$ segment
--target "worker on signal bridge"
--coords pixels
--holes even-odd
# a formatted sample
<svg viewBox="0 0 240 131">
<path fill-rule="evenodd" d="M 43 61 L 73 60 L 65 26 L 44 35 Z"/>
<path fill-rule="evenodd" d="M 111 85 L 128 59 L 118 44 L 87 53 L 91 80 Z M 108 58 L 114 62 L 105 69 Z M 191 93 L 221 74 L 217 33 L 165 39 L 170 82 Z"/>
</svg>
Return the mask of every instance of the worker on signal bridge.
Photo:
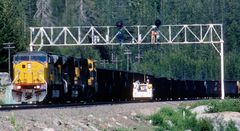
<svg viewBox="0 0 240 131">
<path fill-rule="evenodd" d="M 156 29 L 153 29 L 151 32 L 151 43 L 156 43 L 157 37 L 158 34 Z"/>
<path fill-rule="evenodd" d="M 159 35 L 160 31 L 159 33 L 159 28 L 161 24 L 160 18 L 159 20 L 158 18 L 155 22 L 155 26 L 152 27 L 151 36 L 151 43 L 156 43 L 157 42 L 157 38 L 158 40 L 160 36 Z"/>
</svg>

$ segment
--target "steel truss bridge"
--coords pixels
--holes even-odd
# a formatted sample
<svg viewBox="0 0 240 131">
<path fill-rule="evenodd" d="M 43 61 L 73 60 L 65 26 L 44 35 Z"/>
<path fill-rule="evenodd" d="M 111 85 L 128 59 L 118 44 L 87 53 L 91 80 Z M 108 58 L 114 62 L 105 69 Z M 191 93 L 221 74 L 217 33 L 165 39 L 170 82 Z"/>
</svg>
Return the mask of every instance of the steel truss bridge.
<svg viewBox="0 0 240 131">
<path fill-rule="evenodd" d="M 146 26 L 148 25 L 139 25 L 118 27 L 114 26 L 83 26 L 61 27 L 30 27 L 30 51 L 36 50 L 40 50 L 44 47 L 57 46 L 92 46 L 99 45 L 103 46 L 112 45 L 135 45 L 158 44 L 179 44 L 177 45 L 186 44 L 211 44 L 219 54 L 221 58 L 221 99 L 224 99 L 225 95 L 224 86 L 224 55 L 223 24 L 184 24 L 182 25 L 163 25 L 158 28 L 154 25 Z M 220 44 L 220 49 L 215 45 Z"/>
</svg>

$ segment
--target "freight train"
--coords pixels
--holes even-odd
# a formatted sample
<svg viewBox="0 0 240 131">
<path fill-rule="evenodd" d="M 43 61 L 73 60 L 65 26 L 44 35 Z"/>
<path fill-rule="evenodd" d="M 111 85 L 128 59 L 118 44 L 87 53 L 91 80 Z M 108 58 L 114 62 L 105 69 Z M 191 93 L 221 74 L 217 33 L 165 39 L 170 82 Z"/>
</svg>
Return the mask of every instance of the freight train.
<svg viewBox="0 0 240 131">
<path fill-rule="evenodd" d="M 42 52 L 21 52 L 14 55 L 13 64 L 13 84 L 12 95 L 15 101 L 20 102 L 65 102 L 70 101 L 74 102 L 87 101 L 103 101 L 124 100 L 147 99 L 159 99 L 163 100 L 180 99 L 190 99 L 212 97 L 220 97 L 220 83 L 217 81 L 207 81 L 185 80 L 176 80 L 168 78 L 159 78 L 149 75 L 124 71 L 113 70 L 96 68 L 94 61 L 90 59 L 79 58 L 68 56 L 53 55 L 53 54 Z M 239 83 L 238 81 L 225 81 L 225 85 L 226 95 L 234 96 L 238 96 L 240 92 Z"/>
</svg>

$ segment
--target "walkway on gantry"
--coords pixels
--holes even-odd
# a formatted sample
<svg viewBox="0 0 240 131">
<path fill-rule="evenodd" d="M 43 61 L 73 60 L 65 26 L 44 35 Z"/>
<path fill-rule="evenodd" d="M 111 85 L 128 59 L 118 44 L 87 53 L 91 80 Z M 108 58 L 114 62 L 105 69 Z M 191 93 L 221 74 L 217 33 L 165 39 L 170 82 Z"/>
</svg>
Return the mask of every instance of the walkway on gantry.
<svg viewBox="0 0 240 131">
<path fill-rule="evenodd" d="M 216 50 L 220 54 L 221 60 L 221 97 L 223 100 L 225 96 L 224 83 L 224 51 L 223 28 L 223 24 L 185 24 L 183 25 L 163 25 L 158 28 L 154 25 L 149 26 L 143 25 L 125 26 L 121 27 L 111 26 L 84 26 L 62 27 L 30 27 L 30 51 L 33 51 L 34 49 L 41 50 L 42 47 L 55 46 L 76 46 L 111 45 L 133 45 L 156 44 L 211 44 Z M 217 48 L 216 44 L 220 44 L 220 50 Z"/>
</svg>

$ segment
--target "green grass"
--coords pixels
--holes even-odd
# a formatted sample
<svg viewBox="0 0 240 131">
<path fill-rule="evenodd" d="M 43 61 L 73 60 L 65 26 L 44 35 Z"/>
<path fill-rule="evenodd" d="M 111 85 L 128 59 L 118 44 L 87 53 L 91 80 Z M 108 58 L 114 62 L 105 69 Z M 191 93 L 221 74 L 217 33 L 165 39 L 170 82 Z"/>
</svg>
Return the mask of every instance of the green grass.
<svg viewBox="0 0 240 131">
<path fill-rule="evenodd" d="M 13 126 L 17 125 L 16 124 L 16 118 L 13 114 L 10 118 L 10 121 Z"/>
<path fill-rule="evenodd" d="M 212 124 L 212 120 L 208 119 L 198 119 L 196 118 L 196 114 L 191 113 L 190 110 L 182 108 L 176 109 L 171 108 L 167 107 L 165 107 L 160 110 L 160 111 L 153 115 L 148 118 L 152 120 L 152 123 L 155 127 L 156 125 L 156 131 L 163 131 L 167 130 L 172 131 L 184 131 L 189 129 L 193 131 L 210 131 L 214 130 L 214 128 Z M 227 122 L 221 121 L 217 123 L 218 130 L 231 131 L 237 131 L 237 128 L 235 127 L 235 123 L 232 121 Z"/>
<path fill-rule="evenodd" d="M 235 123 L 233 121 L 229 121 L 226 126 L 225 131 L 238 131 L 236 127 L 235 128 Z"/>
<path fill-rule="evenodd" d="M 207 131 L 211 131 L 213 130 L 213 126 L 211 124 L 209 120 L 205 119 L 201 120 L 197 120 L 196 117 L 196 115 L 191 113 L 189 110 L 183 109 L 179 109 L 175 110 L 171 108 L 167 107 L 166 107 L 164 108 L 163 108 L 157 113 L 151 116 L 150 117 L 153 123 L 152 124 L 157 127 L 156 128 L 157 131 L 167 130 L 176 131 L 183 131 L 188 129 L 200 131 L 202 130 Z"/>
<path fill-rule="evenodd" d="M 228 98 L 223 100 L 217 99 L 204 100 L 202 101 L 193 103 L 186 105 L 181 105 L 184 106 L 190 106 L 191 109 L 201 105 L 206 105 L 210 107 L 209 111 L 208 111 L 209 113 L 220 112 L 229 111 L 240 112 L 240 100 L 238 99 L 228 99 Z"/>
<path fill-rule="evenodd" d="M 12 114 L 9 119 L 10 121 L 10 122 L 14 128 L 14 131 L 18 131 L 20 128 L 20 127 L 17 123 L 16 116 L 13 114 Z"/>
<path fill-rule="evenodd" d="M 4 104 L 4 100 L 0 99 L 0 105 L 3 105 Z"/>
<path fill-rule="evenodd" d="M 3 105 L 4 103 L 4 95 L 2 91 L 0 89 L 0 105 Z"/>
<path fill-rule="evenodd" d="M 229 111 L 240 112 L 240 100 L 236 99 L 227 99 L 223 100 L 217 100 L 213 101 L 210 103 L 209 104 L 210 108 L 209 112 L 220 112 Z"/>
</svg>

